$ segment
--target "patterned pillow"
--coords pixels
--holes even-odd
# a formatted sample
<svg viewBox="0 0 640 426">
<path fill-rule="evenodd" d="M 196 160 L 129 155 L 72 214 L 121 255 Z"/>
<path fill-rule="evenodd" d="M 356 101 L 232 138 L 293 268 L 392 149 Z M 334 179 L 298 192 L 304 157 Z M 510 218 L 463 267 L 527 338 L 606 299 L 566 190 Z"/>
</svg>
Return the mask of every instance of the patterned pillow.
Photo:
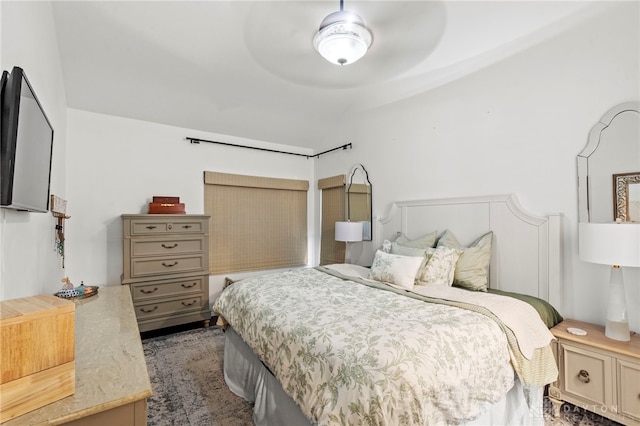
<svg viewBox="0 0 640 426">
<path fill-rule="evenodd" d="M 421 277 L 419 277 L 418 285 L 440 285 L 451 286 L 454 280 L 454 274 L 457 262 L 463 250 L 441 246 L 431 250 L 432 254 L 425 267 Z"/>
<path fill-rule="evenodd" d="M 386 282 L 409 290 L 413 288 L 417 273 L 423 261 L 423 257 L 411 256 L 405 256 L 387 253 L 378 250 L 371 266 L 369 278 L 377 281 Z"/>
<path fill-rule="evenodd" d="M 396 238 L 395 242 L 400 245 L 407 247 L 418 248 L 427 248 L 434 247 L 437 239 L 437 231 L 435 231 L 414 240 L 410 240 L 402 233 Z"/>
<path fill-rule="evenodd" d="M 443 235 L 438 242 L 438 247 L 442 246 L 462 249 L 462 253 L 456 266 L 453 285 L 459 287 L 477 291 L 487 291 L 488 275 L 491 257 L 493 233 L 491 231 L 481 236 L 467 247 L 462 247 L 457 240 L 451 231 L 447 230 Z"/>
</svg>

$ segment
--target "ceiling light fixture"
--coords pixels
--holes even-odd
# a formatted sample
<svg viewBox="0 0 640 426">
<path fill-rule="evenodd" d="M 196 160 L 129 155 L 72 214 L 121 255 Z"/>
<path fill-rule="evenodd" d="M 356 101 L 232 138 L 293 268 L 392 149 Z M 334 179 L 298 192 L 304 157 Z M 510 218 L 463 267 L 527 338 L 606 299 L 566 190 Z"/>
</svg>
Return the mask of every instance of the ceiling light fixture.
<svg viewBox="0 0 640 426">
<path fill-rule="evenodd" d="M 364 25 L 362 18 L 357 13 L 343 10 L 343 0 L 340 0 L 340 10 L 332 13 L 325 17 L 321 23 L 318 33 L 314 36 L 314 46 L 321 56 L 333 64 L 342 65 L 347 65 L 355 62 L 365 55 L 372 42 L 372 34 Z"/>
</svg>

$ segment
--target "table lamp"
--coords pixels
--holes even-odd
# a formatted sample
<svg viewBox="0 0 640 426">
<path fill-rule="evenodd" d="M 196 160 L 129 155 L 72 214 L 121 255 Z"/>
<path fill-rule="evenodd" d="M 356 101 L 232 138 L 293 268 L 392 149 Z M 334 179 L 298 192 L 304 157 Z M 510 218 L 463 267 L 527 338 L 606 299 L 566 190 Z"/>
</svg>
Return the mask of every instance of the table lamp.
<svg viewBox="0 0 640 426">
<path fill-rule="evenodd" d="M 630 335 L 625 292 L 621 267 L 640 267 L 640 223 L 584 223 L 579 223 L 579 255 L 580 259 L 587 262 L 611 265 L 610 284 L 606 320 L 605 335 L 609 338 L 622 341 L 630 341 Z"/>
<path fill-rule="evenodd" d="M 363 240 L 363 227 L 361 222 L 349 222 L 351 221 L 343 222 L 335 222 L 335 241 L 342 241 L 347 244 L 346 249 L 348 253 L 348 246 L 349 242 L 358 242 Z M 345 263 L 350 263 L 350 259 L 348 254 L 345 259 Z"/>
</svg>

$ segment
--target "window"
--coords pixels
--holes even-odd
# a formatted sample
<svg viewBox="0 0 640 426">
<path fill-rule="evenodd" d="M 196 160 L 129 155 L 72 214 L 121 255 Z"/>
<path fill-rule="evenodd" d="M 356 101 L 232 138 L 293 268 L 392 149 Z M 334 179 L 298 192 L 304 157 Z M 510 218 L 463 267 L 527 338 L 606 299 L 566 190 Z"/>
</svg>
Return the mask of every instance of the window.
<svg viewBox="0 0 640 426">
<path fill-rule="evenodd" d="M 210 274 L 219 274 L 231 272 L 260 270 L 307 265 L 307 194 L 309 186 L 308 181 L 229 174 L 216 172 L 204 172 L 205 213 L 210 215 Z"/>
</svg>

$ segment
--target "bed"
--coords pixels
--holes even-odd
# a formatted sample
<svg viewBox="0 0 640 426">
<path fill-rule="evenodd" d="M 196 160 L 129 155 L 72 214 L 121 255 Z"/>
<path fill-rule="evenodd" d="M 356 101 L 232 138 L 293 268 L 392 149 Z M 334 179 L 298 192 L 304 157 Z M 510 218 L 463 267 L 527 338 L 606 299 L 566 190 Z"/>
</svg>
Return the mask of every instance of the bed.
<svg viewBox="0 0 640 426">
<path fill-rule="evenodd" d="M 562 318 L 552 306 L 561 306 L 561 214 L 540 217 L 525 212 L 513 195 L 397 202 L 392 205 L 389 214 L 377 221 L 373 244 L 377 250 L 370 268 L 343 264 L 293 270 L 240 280 L 225 288 L 213 307 L 226 326 L 224 368 L 226 381 L 231 391 L 254 403 L 254 422 L 259 425 L 306 425 L 543 424 L 543 387 L 558 377 L 548 328 Z M 452 279 L 455 286 L 439 283 Z"/>
</svg>

